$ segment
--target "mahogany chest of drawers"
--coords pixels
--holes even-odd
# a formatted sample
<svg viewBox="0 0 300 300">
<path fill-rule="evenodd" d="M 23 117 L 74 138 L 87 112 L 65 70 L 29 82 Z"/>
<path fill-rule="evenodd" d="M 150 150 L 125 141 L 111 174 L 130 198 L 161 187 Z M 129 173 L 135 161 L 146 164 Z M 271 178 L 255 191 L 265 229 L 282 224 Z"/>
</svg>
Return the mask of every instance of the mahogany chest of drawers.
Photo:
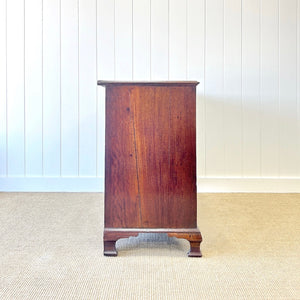
<svg viewBox="0 0 300 300">
<path fill-rule="evenodd" d="M 200 245 L 202 238 L 197 226 L 196 171 L 196 86 L 198 82 L 189 81 L 177 82 L 132 82 L 98 81 L 98 85 L 105 86 L 106 90 L 105 164 L 105 204 L 104 255 L 117 256 L 116 241 L 121 238 L 136 236 L 140 233 L 149 232 L 161 232 L 173 237 L 187 239 L 190 243 L 190 249 L 189 256 L 201 256 Z"/>
</svg>

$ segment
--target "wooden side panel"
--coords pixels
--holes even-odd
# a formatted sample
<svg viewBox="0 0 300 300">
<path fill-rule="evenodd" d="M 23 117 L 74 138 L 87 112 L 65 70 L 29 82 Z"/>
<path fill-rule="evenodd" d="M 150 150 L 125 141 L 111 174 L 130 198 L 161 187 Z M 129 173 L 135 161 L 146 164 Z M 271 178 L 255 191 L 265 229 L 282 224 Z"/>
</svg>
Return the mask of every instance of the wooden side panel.
<svg viewBox="0 0 300 300">
<path fill-rule="evenodd" d="M 195 87 L 167 87 L 159 86 L 151 87 L 131 86 L 108 86 L 106 94 L 106 169 L 105 198 L 105 227 L 146 228 L 196 228 L 196 126 Z"/>
<path fill-rule="evenodd" d="M 170 216 L 169 224 L 174 228 L 182 227 L 185 228 L 191 228 L 196 227 L 196 159 L 196 118 L 195 87 L 175 87 L 170 89 L 170 129 L 169 133 L 170 139 L 170 145 L 169 160 L 170 168 L 169 195 L 170 199 L 168 208 Z"/>
<path fill-rule="evenodd" d="M 161 87 L 149 88 L 141 87 L 134 89 L 132 96 L 134 103 L 134 108 L 135 128 L 137 144 L 137 160 L 139 176 L 138 175 L 141 201 L 142 219 L 142 226 L 150 228 L 157 227 L 168 227 L 168 220 L 170 220 L 169 207 L 169 181 L 170 159 L 170 147 L 169 122 L 170 118 L 169 111 L 170 104 L 169 91 L 166 87 Z"/>
<path fill-rule="evenodd" d="M 134 131 L 132 115 L 130 105 L 130 95 L 128 87 L 107 87 L 106 92 L 106 117 L 105 172 L 105 227 L 140 227 L 140 222 L 141 218 L 140 213 L 138 188 L 136 156 L 134 140 Z"/>
</svg>

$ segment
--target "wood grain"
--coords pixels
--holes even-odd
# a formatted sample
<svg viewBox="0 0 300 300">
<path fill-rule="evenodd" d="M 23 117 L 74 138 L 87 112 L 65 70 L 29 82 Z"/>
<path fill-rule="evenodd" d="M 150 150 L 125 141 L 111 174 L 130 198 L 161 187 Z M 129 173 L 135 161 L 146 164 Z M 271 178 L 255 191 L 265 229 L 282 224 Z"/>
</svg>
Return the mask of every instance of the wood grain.
<svg viewBox="0 0 300 300">
<path fill-rule="evenodd" d="M 139 184 L 136 159 L 135 141 L 132 114 L 130 110 L 130 94 L 128 89 L 120 87 L 110 88 L 109 86 L 106 91 L 106 135 L 105 158 L 105 227 L 141 227 L 139 190 L 138 185 Z"/>
<path fill-rule="evenodd" d="M 141 232 L 157 229 L 161 232 L 168 232 L 174 236 L 188 239 L 191 243 L 191 256 L 200 256 L 200 250 L 201 234 L 197 228 L 196 183 L 196 108 L 195 98 L 197 82 L 122 82 L 101 81 L 97 84 L 106 86 L 106 137 L 105 160 L 105 210 L 104 253 L 108 255 L 116 255 L 115 242 L 118 238 L 136 235 Z"/>
</svg>

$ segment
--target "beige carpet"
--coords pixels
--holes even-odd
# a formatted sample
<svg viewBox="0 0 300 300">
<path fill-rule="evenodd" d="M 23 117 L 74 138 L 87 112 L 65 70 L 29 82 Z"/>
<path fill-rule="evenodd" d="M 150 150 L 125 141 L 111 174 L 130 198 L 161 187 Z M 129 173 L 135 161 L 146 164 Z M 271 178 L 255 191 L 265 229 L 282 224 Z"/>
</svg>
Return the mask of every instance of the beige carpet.
<svg viewBox="0 0 300 300">
<path fill-rule="evenodd" d="M 117 244 L 119 257 L 106 257 L 102 256 L 103 195 L 83 193 L 0 193 L 0 299 L 160 299 L 300 299 L 300 194 L 199 194 L 198 207 L 198 224 L 203 236 L 202 250 L 203 258 L 187 258 L 186 253 L 189 248 L 188 241 L 157 235 L 142 235 L 137 238 L 120 240 Z"/>
</svg>

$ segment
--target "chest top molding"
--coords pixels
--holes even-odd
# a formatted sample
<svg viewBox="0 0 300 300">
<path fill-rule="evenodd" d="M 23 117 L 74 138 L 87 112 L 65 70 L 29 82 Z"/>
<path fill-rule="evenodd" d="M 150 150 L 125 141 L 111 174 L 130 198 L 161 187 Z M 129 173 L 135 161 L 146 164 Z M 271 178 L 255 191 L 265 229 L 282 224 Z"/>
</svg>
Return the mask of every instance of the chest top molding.
<svg viewBox="0 0 300 300">
<path fill-rule="evenodd" d="M 143 86 L 195 86 L 199 84 L 199 82 L 197 81 L 111 81 L 103 80 L 99 80 L 98 79 L 97 84 L 101 86 L 118 85 L 129 86 L 134 85 L 134 86 L 138 85 Z"/>
</svg>

